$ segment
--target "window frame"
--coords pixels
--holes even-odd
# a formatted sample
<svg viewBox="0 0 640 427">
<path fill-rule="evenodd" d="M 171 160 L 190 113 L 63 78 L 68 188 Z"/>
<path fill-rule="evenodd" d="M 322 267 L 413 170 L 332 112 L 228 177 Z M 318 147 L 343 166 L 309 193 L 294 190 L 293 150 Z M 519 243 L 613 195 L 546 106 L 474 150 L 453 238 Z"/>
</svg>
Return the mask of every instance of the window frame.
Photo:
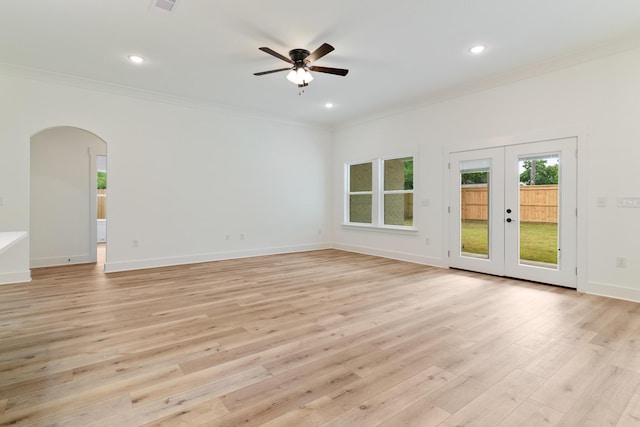
<svg viewBox="0 0 640 427">
<path fill-rule="evenodd" d="M 412 194 L 412 212 L 415 212 L 415 176 L 412 182 L 412 190 L 385 190 L 385 183 L 384 179 L 385 175 L 385 162 L 395 160 L 410 158 L 414 165 L 414 175 L 415 173 L 415 156 L 411 155 L 395 157 L 380 158 L 380 171 L 379 175 L 380 179 L 380 200 L 379 205 L 380 213 L 379 211 L 380 226 L 385 227 L 399 227 L 403 229 L 415 229 L 415 216 L 412 220 L 412 224 L 411 226 L 391 224 L 385 224 L 385 196 L 395 194 Z"/>
<path fill-rule="evenodd" d="M 417 228 L 415 212 L 416 212 L 416 174 L 417 154 L 404 154 L 381 157 L 378 157 L 373 159 L 348 162 L 344 163 L 344 201 L 343 205 L 344 209 L 343 226 L 348 228 L 380 230 L 380 231 L 411 232 L 417 232 Z M 412 206 L 414 214 L 412 226 L 385 224 L 384 213 L 384 197 L 388 194 L 413 194 L 413 201 Z M 386 161 L 402 159 L 404 158 L 411 158 L 414 166 L 413 173 L 413 190 L 384 190 L 384 166 Z M 371 223 L 350 222 L 350 195 L 371 194 L 372 206 L 371 219 Z M 350 176 L 351 166 L 370 163 L 372 166 L 372 188 L 371 192 L 350 192 Z"/>
<path fill-rule="evenodd" d="M 345 163 L 345 202 L 344 223 L 346 224 L 358 226 L 373 226 L 376 221 L 374 206 L 376 205 L 376 182 L 374 178 L 376 174 L 375 169 L 376 167 L 375 160 L 368 160 L 366 161 L 360 161 Z M 371 223 L 357 222 L 350 222 L 350 199 L 352 195 L 371 195 Z M 362 165 L 365 164 L 371 164 L 372 175 L 371 178 L 371 191 L 351 191 L 351 166 Z"/>
</svg>

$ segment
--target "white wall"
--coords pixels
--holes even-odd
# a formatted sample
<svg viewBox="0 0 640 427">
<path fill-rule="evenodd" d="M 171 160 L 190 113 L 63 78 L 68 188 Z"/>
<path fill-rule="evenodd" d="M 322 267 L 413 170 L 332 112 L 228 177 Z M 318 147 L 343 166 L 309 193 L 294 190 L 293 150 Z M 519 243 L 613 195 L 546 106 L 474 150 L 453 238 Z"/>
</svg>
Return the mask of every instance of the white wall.
<svg viewBox="0 0 640 427">
<path fill-rule="evenodd" d="M 443 266 L 448 264 L 446 256 L 448 219 L 446 213 L 448 196 L 445 186 L 446 153 L 454 150 L 502 145 L 551 136 L 579 135 L 580 155 L 580 192 L 585 212 L 580 213 L 583 227 L 579 228 L 582 256 L 578 264 L 583 278 L 578 290 L 640 301 L 640 209 L 616 208 L 616 197 L 621 196 L 640 196 L 640 180 L 637 170 L 640 147 L 640 51 L 636 49 L 488 90 L 342 128 L 334 133 L 334 176 L 339 177 L 334 184 L 334 206 L 333 210 L 335 245 L 341 248 Z M 343 162 L 363 160 L 382 155 L 404 154 L 412 151 L 419 152 L 415 176 L 418 205 L 415 214 L 419 232 L 415 235 L 397 234 L 356 230 L 340 226 L 343 219 Z M 616 268 L 616 256 L 625 256 L 629 262 L 626 269 Z M 597 197 L 607 197 L 607 208 L 597 208 Z M 429 199 L 430 207 L 420 206 L 420 200 Z"/>
<path fill-rule="evenodd" d="M 25 263 L 24 254 L 28 254 L 29 247 L 25 232 L 17 233 L 13 232 L 5 233 L 0 231 L 0 241 L 2 241 L 2 245 L 0 249 L 0 284 L 16 283 L 27 282 L 31 280 L 30 272 L 27 267 L 28 258 Z M 7 246 L 7 235 L 11 235 L 10 243 Z M 17 240 L 12 237 L 21 233 L 21 237 Z"/>
<path fill-rule="evenodd" d="M 107 147 L 105 143 L 94 135 L 84 130 L 70 127 L 58 127 L 42 131 L 31 138 L 30 167 L 30 266 L 37 267 L 88 262 L 96 262 L 95 236 L 96 172 L 96 155 L 105 155 Z"/>
<path fill-rule="evenodd" d="M 107 142 L 109 150 L 109 184 L 107 269 L 115 270 L 327 247 L 334 241 L 335 246 L 446 267 L 445 156 L 451 149 L 477 148 L 522 140 L 533 135 L 566 134 L 566 129 L 581 129 L 581 188 L 586 212 L 581 212 L 585 256 L 578 267 L 584 270 L 584 291 L 640 300 L 640 227 L 640 209 L 615 208 L 617 196 L 640 196 L 640 182 L 636 169 L 640 149 L 640 50 L 633 50 L 489 90 L 336 130 L 333 139 L 327 130 L 236 113 L 164 103 L 11 75 L 0 75 L 0 214 L 0 231 L 29 230 L 29 140 L 36 132 L 61 125 L 86 129 Z M 418 205 L 416 211 L 417 235 L 370 232 L 343 228 L 343 162 L 414 152 L 418 155 L 415 174 Z M 25 239 L 0 261 L 0 275 L 15 277 L 28 273 L 29 245 Z M 627 269 L 616 268 L 615 256 L 627 257 Z M 596 207 L 597 197 L 607 198 L 607 208 Z M 429 200 L 430 206 L 420 206 L 422 200 Z"/>
<path fill-rule="evenodd" d="M 29 230 L 29 143 L 31 136 L 44 129 L 59 126 L 71 126 L 87 130 L 106 141 L 109 152 L 109 182 L 107 271 L 328 247 L 331 135 L 328 130 L 243 114 L 150 100 L 6 74 L 0 76 L 0 193 L 5 205 L 0 208 L 0 231 Z M 11 271 L 28 271 L 29 247 L 24 244 L 17 261 L 12 263 Z"/>
</svg>

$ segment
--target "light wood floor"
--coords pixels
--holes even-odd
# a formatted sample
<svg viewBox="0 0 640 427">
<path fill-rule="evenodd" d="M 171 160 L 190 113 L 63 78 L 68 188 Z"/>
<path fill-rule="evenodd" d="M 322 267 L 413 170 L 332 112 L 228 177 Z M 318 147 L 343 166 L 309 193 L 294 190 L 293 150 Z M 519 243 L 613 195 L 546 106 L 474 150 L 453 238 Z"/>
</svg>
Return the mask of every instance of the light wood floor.
<svg viewBox="0 0 640 427">
<path fill-rule="evenodd" d="M 519 426 L 567 425 L 576 426 L 640 426 L 640 304 L 584 295 L 570 290 L 452 270 L 446 270 L 331 250 L 104 275 L 95 264 L 33 270 L 33 283 L 0 286 L 0 425 L 95 426 L 179 425 L 356 426 Z"/>
</svg>

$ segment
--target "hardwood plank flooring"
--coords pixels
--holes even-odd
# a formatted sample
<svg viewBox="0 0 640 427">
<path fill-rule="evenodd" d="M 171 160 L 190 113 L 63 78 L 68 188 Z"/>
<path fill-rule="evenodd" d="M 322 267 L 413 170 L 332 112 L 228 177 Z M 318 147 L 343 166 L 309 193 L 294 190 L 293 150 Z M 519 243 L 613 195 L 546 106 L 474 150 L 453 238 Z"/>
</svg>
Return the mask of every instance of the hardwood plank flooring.
<svg viewBox="0 0 640 427">
<path fill-rule="evenodd" d="M 329 250 L 180 266 L 105 275 L 96 264 L 35 269 L 31 283 L 0 286 L 0 426 L 297 426 L 601 426 L 640 426 L 640 304 L 581 294 L 572 290 L 454 270 L 435 268 L 335 250 Z"/>
</svg>

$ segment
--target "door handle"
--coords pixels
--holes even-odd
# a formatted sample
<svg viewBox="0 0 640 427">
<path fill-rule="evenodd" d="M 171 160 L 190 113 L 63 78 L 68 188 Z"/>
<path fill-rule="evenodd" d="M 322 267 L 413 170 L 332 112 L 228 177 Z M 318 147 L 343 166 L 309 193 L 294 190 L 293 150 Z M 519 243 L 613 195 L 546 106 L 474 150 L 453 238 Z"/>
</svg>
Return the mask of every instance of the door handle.
<svg viewBox="0 0 640 427">
<path fill-rule="evenodd" d="M 507 213 L 509 214 L 513 211 L 511 209 L 507 209 L 506 212 Z"/>
<path fill-rule="evenodd" d="M 512 220 L 511 218 L 507 218 L 506 221 L 507 222 L 509 223 L 513 221 Z"/>
</svg>

